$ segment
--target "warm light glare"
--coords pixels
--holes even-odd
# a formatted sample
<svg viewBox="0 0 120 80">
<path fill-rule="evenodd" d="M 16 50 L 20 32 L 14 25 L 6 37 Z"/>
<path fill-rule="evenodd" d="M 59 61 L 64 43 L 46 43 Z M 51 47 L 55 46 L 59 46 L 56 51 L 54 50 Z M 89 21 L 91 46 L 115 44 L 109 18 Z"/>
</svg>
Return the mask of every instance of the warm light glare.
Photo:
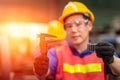
<svg viewBox="0 0 120 80">
<path fill-rule="evenodd" d="M 33 39 L 38 36 L 36 36 L 39 32 L 39 28 L 38 24 L 34 23 L 30 23 L 29 26 L 31 28 L 29 28 L 31 32 L 30 34 L 30 38 Z"/>
<path fill-rule="evenodd" d="M 37 47 L 38 49 L 39 43 L 40 38 L 36 36 L 41 33 L 47 33 L 47 27 L 48 29 L 47 24 L 43 23 L 37 23 L 31 22 L 33 23 L 18 22 L 4 22 L 6 23 L 2 23 L 0 29 L 1 32 L 2 30 L 2 34 L 9 42 L 10 48 L 12 52 L 12 55 L 16 57 L 20 52 L 21 56 L 23 54 L 27 54 L 26 51 L 27 51 L 27 47 L 30 47 L 31 48 L 30 51 L 31 52 L 33 53 L 36 49 Z M 20 41 L 26 41 L 24 42 L 27 43 L 22 45 L 22 42 Z M 29 44 L 31 45 L 28 45 Z M 27 45 L 29 46 L 26 46 Z"/>
<path fill-rule="evenodd" d="M 44 33 L 48 32 L 47 31 L 47 24 L 41 23 L 30 23 L 16 22 L 10 22 L 6 23 L 5 27 L 6 25 L 6 33 L 4 34 L 8 33 L 7 34 L 12 37 L 17 37 L 15 38 L 20 37 L 28 37 L 32 39 L 35 39 L 37 36 L 37 34 Z"/>
<path fill-rule="evenodd" d="M 42 24 L 41 22 L 41 24 L 31 23 L 29 25 L 30 28 L 29 28 L 31 32 L 30 33 L 30 37 L 31 39 L 35 39 L 37 36 L 37 34 L 44 33 L 48 32 L 47 31 L 47 25 L 46 24 Z"/>
<path fill-rule="evenodd" d="M 18 25 L 14 23 L 8 23 L 7 27 L 8 25 L 7 29 L 9 30 L 7 30 L 9 35 L 13 37 L 16 37 L 21 35 L 20 30 L 21 32 L 21 27 L 18 27 Z"/>
</svg>

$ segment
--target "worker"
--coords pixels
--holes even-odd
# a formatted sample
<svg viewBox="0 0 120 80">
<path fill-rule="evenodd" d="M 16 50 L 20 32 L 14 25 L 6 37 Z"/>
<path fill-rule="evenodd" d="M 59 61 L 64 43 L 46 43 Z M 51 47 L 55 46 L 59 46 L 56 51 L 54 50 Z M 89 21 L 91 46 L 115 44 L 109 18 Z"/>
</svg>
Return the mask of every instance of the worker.
<svg viewBox="0 0 120 80">
<path fill-rule="evenodd" d="M 45 58 L 40 57 L 35 59 L 34 62 L 34 69 L 35 73 L 39 76 L 40 79 L 50 77 L 52 76 L 52 79 L 55 80 L 104 80 L 108 79 L 108 74 L 119 75 L 120 75 L 120 60 L 117 56 L 114 49 L 113 45 L 107 42 L 100 42 L 96 43 L 95 48 L 95 50 L 96 51 L 87 49 L 88 44 L 90 44 L 89 39 L 89 34 L 93 27 L 94 20 L 94 14 L 88 9 L 86 5 L 80 2 L 72 1 L 71 1 L 67 3 L 67 4 L 64 8 L 63 12 L 59 19 L 64 25 L 64 29 L 66 33 L 66 43 L 59 48 L 57 49 L 50 49 L 48 52 L 48 56 Z"/>
</svg>

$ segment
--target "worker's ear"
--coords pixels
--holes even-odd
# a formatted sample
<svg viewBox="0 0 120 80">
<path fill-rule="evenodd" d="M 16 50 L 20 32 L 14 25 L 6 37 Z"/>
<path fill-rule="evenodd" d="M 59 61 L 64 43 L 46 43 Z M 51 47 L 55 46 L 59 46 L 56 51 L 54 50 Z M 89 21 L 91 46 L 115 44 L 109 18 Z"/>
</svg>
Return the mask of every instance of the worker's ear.
<svg viewBox="0 0 120 80">
<path fill-rule="evenodd" d="M 93 23 L 90 21 L 88 21 L 88 30 L 91 31 L 93 27 Z"/>
</svg>

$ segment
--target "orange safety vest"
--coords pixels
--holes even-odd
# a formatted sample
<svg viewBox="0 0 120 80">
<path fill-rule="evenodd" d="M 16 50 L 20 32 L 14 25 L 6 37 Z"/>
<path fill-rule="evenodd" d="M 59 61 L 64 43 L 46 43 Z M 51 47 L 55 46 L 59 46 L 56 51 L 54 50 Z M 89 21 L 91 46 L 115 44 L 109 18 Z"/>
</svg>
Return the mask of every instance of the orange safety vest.
<svg viewBox="0 0 120 80">
<path fill-rule="evenodd" d="M 95 53 L 96 52 L 94 52 L 83 57 L 75 56 L 70 49 L 68 45 L 64 45 L 62 48 L 58 49 L 57 48 L 56 54 L 58 61 L 56 75 L 56 79 L 54 80 L 105 80 L 105 75 L 104 70 L 105 72 L 104 68 L 104 64 L 101 58 L 98 58 Z"/>
</svg>

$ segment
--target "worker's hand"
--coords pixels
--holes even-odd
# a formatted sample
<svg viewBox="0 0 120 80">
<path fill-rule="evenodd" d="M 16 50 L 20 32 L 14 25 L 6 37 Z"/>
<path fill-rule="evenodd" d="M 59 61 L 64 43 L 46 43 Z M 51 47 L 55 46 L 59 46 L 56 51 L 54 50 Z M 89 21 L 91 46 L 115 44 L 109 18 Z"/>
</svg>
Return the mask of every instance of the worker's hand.
<svg viewBox="0 0 120 80">
<path fill-rule="evenodd" d="M 109 64 L 113 63 L 114 59 L 113 56 L 115 49 L 114 51 L 114 47 L 111 43 L 105 42 L 101 42 L 97 43 L 97 44 L 95 48 L 95 50 L 97 54 L 97 56 L 103 59 L 104 63 Z"/>
<path fill-rule="evenodd" d="M 37 75 L 39 75 L 39 77 L 47 74 L 48 70 L 49 62 L 49 58 L 47 56 L 41 55 L 37 57 L 36 57 L 34 61 L 34 70 Z"/>
</svg>

